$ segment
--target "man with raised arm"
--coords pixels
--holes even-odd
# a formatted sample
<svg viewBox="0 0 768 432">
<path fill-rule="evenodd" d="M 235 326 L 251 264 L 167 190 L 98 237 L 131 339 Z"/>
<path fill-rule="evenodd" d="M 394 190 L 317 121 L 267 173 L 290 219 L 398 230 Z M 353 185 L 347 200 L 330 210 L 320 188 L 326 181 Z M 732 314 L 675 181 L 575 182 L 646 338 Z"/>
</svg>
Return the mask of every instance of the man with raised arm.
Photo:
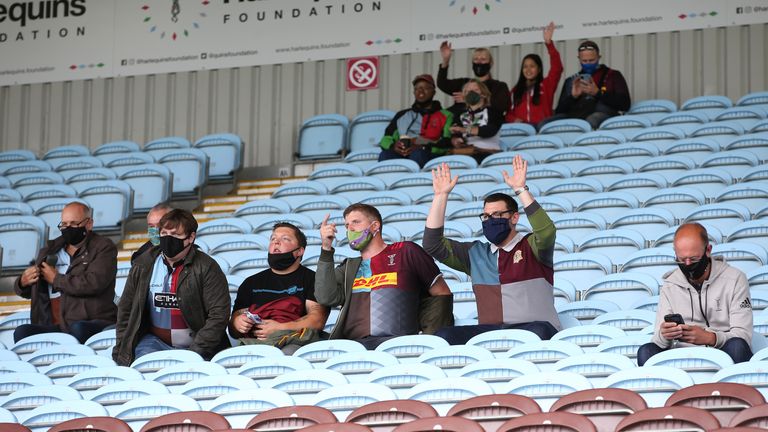
<svg viewBox="0 0 768 432">
<path fill-rule="evenodd" d="M 526 184 L 527 162 L 518 155 L 513 160 L 513 175 L 503 171 L 504 182 L 510 186 L 522 204 L 533 230 L 532 234 L 524 235 L 515 229 L 520 216 L 517 203 L 511 196 L 501 193 L 494 193 L 485 198 L 483 212 L 480 217 L 487 242 L 458 242 L 444 237 L 443 230 L 448 195 L 458 182 L 458 176 L 452 177 L 448 165 L 444 164 L 432 171 L 434 198 L 426 223 L 423 244 L 426 251 L 439 261 L 471 276 L 478 312 L 478 325 L 461 326 L 445 328 L 435 333 L 453 344 L 464 344 L 474 336 L 488 331 L 507 328 L 528 330 L 536 334 L 543 340 L 549 340 L 561 327 L 554 305 L 553 284 L 553 257 L 556 230 L 552 221 L 528 190 Z"/>
<path fill-rule="evenodd" d="M 452 295 L 433 259 L 418 245 L 409 241 L 386 244 L 382 237 L 382 219 L 378 210 L 373 206 L 358 203 L 348 206 L 343 213 L 350 247 L 361 252 L 361 257 L 348 258 L 334 268 L 334 250 L 333 245 L 336 235 L 336 226 L 325 218 L 321 225 L 322 249 L 317 268 L 315 283 L 315 297 L 319 303 L 328 307 L 341 306 L 341 310 L 330 337 L 355 340 L 361 343 L 368 349 L 374 349 L 383 342 L 397 336 L 422 333 L 433 333 L 443 327 L 453 324 L 452 305 Z"/>
</svg>

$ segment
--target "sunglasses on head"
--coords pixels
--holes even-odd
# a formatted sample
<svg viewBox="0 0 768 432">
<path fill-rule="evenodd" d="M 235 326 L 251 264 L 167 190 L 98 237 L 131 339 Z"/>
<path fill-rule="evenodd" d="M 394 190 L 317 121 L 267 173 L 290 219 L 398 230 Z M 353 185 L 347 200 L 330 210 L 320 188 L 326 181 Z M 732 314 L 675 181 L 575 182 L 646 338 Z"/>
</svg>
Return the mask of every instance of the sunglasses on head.
<svg viewBox="0 0 768 432">
<path fill-rule="evenodd" d="M 580 46 L 578 50 L 579 52 L 589 50 L 593 51 L 597 51 L 597 49 L 595 46 L 589 45 L 583 45 L 585 46 Z"/>
</svg>

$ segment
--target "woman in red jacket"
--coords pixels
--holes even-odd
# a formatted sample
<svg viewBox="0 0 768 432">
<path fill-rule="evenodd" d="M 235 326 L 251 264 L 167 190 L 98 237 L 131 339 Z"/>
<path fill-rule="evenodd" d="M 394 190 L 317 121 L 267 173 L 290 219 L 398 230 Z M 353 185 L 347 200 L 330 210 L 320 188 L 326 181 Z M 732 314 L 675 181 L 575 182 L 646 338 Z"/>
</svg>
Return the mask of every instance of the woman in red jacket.
<svg viewBox="0 0 768 432">
<path fill-rule="evenodd" d="M 511 93 L 512 103 L 512 109 L 507 112 L 505 119 L 506 123 L 523 122 L 536 126 L 539 122 L 553 115 L 553 100 L 563 69 L 561 58 L 552 41 L 555 25 L 552 21 L 543 31 L 544 40 L 550 59 L 550 70 L 546 78 L 544 78 L 542 60 L 538 54 L 527 54 L 522 61 L 519 78 Z"/>
</svg>

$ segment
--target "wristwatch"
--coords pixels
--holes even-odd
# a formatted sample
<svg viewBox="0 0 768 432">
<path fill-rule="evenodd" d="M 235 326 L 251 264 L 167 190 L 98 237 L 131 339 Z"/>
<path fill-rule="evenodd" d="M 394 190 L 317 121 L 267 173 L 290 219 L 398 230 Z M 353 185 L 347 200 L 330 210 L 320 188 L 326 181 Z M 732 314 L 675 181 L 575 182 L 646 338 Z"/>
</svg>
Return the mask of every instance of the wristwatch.
<svg viewBox="0 0 768 432">
<path fill-rule="evenodd" d="M 526 185 L 522 187 L 514 190 L 514 194 L 517 196 L 518 196 L 525 191 L 528 191 L 529 189 L 530 188 Z"/>
</svg>

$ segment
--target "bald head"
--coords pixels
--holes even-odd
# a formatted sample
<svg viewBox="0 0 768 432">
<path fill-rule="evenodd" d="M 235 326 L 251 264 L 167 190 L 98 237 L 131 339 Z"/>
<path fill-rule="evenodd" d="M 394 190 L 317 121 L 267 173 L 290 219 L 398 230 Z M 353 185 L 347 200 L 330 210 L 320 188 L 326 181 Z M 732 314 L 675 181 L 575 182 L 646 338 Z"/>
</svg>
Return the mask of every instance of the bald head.
<svg viewBox="0 0 768 432">
<path fill-rule="evenodd" d="M 711 250 L 708 239 L 708 235 L 705 227 L 698 223 L 687 223 L 680 226 L 675 233 L 673 245 L 676 256 L 683 261 L 686 258 L 700 258 L 704 255 L 708 255 Z"/>
<path fill-rule="evenodd" d="M 147 223 L 149 227 L 158 227 L 159 222 L 164 215 L 174 209 L 169 205 L 165 203 L 161 203 L 156 205 L 151 209 L 147 215 Z"/>
<path fill-rule="evenodd" d="M 91 208 L 87 205 L 80 202 L 71 202 L 62 209 L 60 227 L 85 227 L 87 231 L 91 231 L 93 226 L 92 213 Z"/>
</svg>

